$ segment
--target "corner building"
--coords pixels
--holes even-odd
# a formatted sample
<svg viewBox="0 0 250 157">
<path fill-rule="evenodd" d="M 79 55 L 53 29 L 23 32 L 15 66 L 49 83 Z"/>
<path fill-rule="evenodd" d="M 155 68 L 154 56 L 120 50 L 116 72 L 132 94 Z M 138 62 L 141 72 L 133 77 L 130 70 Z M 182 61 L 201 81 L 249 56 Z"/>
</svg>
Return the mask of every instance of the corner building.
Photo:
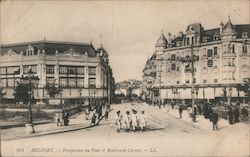
<svg viewBox="0 0 250 157">
<path fill-rule="evenodd" d="M 222 100 L 224 89 L 233 102 L 237 100 L 243 101 L 246 98 L 245 93 L 236 89 L 237 84 L 243 84 L 245 80 L 250 79 L 250 24 L 233 25 L 229 18 L 226 24 L 221 23 L 218 28 L 210 29 L 205 30 L 200 23 L 189 24 L 184 34 L 182 31 L 176 36 L 172 36 L 169 32 L 167 36 L 162 33 L 155 46 L 155 51 L 151 58 L 147 60 L 143 73 L 144 97 L 150 101 L 159 100 L 163 103 L 167 101 L 176 101 L 191 100 L 191 64 L 181 62 L 179 57 L 184 57 L 191 56 L 191 52 L 200 59 L 198 61 L 194 61 L 194 98 L 198 100 Z"/>
<path fill-rule="evenodd" d="M 39 83 L 38 88 L 34 90 L 33 95 L 37 102 L 42 104 L 47 103 L 49 99 L 51 99 L 44 88 L 46 84 L 55 80 L 57 84 L 62 88 L 62 95 L 56 97 L 60 97 L 64 102 L 64 103 L 71 104 L 79 103 L 80 100 L 82 104 L 88 104 L 91 99 L 103 99 L 107 100 L 111 99 L 112 89 L 114 82 L 112 71 L 112 69 L 109 64 L 108 54 L 101 44 L 97 51 L 92 44 L 80 43 L 49 41 L 44 40 L 44 41 L 31 42 L 5 45 L 1 45 L 0 68 L 0 84 L 6 93 L 4 99 L 12 102 L 14 98 L 13 95 L 13 90 L 22 76 L 26 76 L 30 68 L 34 75 L 39 77 Z"/>
</svg>

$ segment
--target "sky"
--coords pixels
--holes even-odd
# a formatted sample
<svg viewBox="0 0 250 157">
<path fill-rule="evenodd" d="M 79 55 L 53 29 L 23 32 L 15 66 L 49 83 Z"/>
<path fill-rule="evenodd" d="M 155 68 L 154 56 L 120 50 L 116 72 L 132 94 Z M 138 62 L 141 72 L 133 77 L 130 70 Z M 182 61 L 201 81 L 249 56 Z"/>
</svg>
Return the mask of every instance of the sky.
<svg viewBox="0 0 250 157">
<path fill-rule="evenodd" d="M 189 1 L 183 0 L 149 1 L 151 0 L 139 1 L 124 0 L 122 1 L 87 1 L 48 1 L 44 0 L 36 1 L 0 1 L 1 17 L 1 43 L 4 44 L 43 40 L 64 41 L 90 43 L 91 41 L 97 50 L 101 42 L 109 54 L 110 62 L 116 82 L 122 81 L 128 79 L 136 79 L 141 80 L 143 75 L 142 71 L 148 58 L 154 53 L 156 41 L 160 36 L 162 32 L 166 35 L 169 31 L 172 35 L 177 35 L 179 31 L 184 31 L 189 24 L 200 22 L 205 29 L 218 27 L 221 22 L 226 23 L 229 15 L 233 24 L 250 24 L 250 1 L 246 0 L 223 1 L 213 0 L 207 0 L 203 1 L 197 0 Z"/>
</svg>

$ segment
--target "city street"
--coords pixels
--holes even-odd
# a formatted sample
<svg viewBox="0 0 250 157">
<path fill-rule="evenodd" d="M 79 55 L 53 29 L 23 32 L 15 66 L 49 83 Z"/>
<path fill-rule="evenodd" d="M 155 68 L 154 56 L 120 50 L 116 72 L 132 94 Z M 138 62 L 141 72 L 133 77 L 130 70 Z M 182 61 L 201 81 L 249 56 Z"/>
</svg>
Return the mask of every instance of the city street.
<svg viewBox="0 0 250 157">
<path fill-rule="evenodd" d="M 183 120 L 172 114 L 167 107 L 161 109 L 144 104 L 134 103 L 125 103 L 127 104 L 112 105 L 113 110 L 110 114 L 109 120 L 102 120 L 98 126 L 81 130 L 64 133 L 7 141 L 1 141 L 1 152 L 3 156 L 91 156 L 144 156 L 227 156 L 249 156 L 249 124 L 243 122 L 233 125 L 221 128 L 219 131 L 212 131 L 212 123 L 210 129 L 203 126 L 208 120 L 202 123 L 198 122 L 194 123 Z M 119 109 L 124 116 L 127 110 L 131 111 L 132 109 L 136 109 L 138 111 L 144 110 L 147 117 L 147 129 L 143 132 L 125 132 L 117 133 L 114 121 L 115 115 Z"/>
</svg>

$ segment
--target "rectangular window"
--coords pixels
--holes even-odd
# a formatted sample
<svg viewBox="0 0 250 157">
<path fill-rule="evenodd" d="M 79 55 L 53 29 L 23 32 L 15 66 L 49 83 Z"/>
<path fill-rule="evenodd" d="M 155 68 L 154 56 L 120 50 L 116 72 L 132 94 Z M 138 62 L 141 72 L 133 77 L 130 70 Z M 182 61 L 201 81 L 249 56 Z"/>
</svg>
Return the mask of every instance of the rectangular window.
<svg viewBox="0 0 250 157">
<path fill-rule="evenodd" d="M 84 78 L 77 78 L 77 86 L 83 87 L 84 85 Z"/>
<path fill-rule="evenodd" d="M 65 87 L 67 86 L 67 78 L 60 78 L 60 84 L 59 82 L 60 86 Z"/>
<path fill-rule="evenodd" d="M 243 44 L 242 49 L 242 53 L 247 53 L 247 45 L 245 44 Z"/>
<path fill-rule="evenodd" d="M 214 79 L 214 83 L 217 83 L 218 81 L 218 79 Z"/>
<path fill-rule="evenodd" d="M 67 66 L 59 66 L 59 73 L 62 74 L 67 74 L 68 73 L 68 69 Z"/>
<path fill-rule="evenodd" d="M 217 55 L 217 47 L 214 47 L 214 55 Z"/>
<path fill-rule="evenodd" d="M 6 79 L 1 79 L 1 85 L 2 87 L 6 87 L 7 86 L 7 82 Z"/>
<path fill-rule="evenodd" d="M 96 67 L 89 67 L 89 75 L 96 75 Z"/>
<path fill-rule="evenodd" d="M 96 86 L 96 79 L 94 78 L 89 78 L 89 87 L 92 88 L 90 87 L 95 88 Z"/>
<path fill-rule="evenodd" d="M 231 58 L 228 58 L 228 66 L 232 66 L 232 62 Z"/>
<path fill-rule="evenodd" d="M 24 66 L 23 67 L 23 73 L 26 74 L 29 72 L 29 67 L 30 66 L 26 65 Z"/>
<path fill-rule="evenodd" d="M 171 65 L 171 69 L 173 72 L 176 68 L 176 67 L 174 63 L 172 64 Z"/>
<path fill-rule="evenodd" d="M 54 74 L 54 65 L 46 65 L 46 73 L 49 74 Z"/>
<path fill-rule="evenodd" d="M 10 87 L 14 87 L 14 79 L 7 79 L 7 86 Z"/>
<path fill-rule="evenodd" d="M 189 38 L 186 38 L 187 42 L 187 45 L 189 45 Z"/>
<path fill-rule="evenodd" d="M 2 68 L 0 68 L 0 74 L 4 75 L 7 74 L 6 69 L 6 67 Z"/>
<path fill-rule="evenodd" d="M 37 65 L 31 65 L 31 69 L 32 73 L 37 73 Z"/>
<path fill-rule="evenodd" d="M 46 83 L 53 83 L 54 81 L 54 77 L 47 77 L 46 79 Z"/>
<path fill-rule="evenodd" d="M 207 57 L 212 57 L 212 49 L 208 49 L 210 50 L 207 50 Z"/>
<path fill-rule="evenodd" d="M 203 83 L 206 83 L 207 82 L 205 78 L 203 81 Z"/>
<path fill-rule="evenodd" d="M 235 45 L 232 45 L 232 53 L 235 53 Z"/>
<path fill-rule="evenodd" d="M 69 78 L 68 81 L 68 85 L 71 87 L 75 87 L 76 85 L 76 78 Z"/>
<path fill-rule="evenodd" d="M 83 75 L 84 73 L 84 67 L 77 67 L 77 73 Z"/>
<path fill-rule="evenodd" d="M 227 66 L 228 65 L 227 62 L 227 58 L 223 58 L 223 66 Z"/>
<path fill-rule="evenodd" d="M 194 37 L 190 38 L 193 40 L 191 41 L 193 45 L 194 43 Z"/>
<path fill-rule="evenodd" d="M 209 59 L 211 60 L 207 60 L 207 65 L 208 67 L 212 67 L 213 65 L 213 60 Z"/>
<path fill-rule="evenodd" d="M 20 74 L 20 72 L 19 67 L 7 67 L 7 74 Z"/>
<path fill-rule="evenodd" d="M 172 54 L 171 57 L 171 61 L 174 61 L 176 59 L 176 55 L 174 54 Z"/>
<path fill-rule="evenodd" d="M 235 58 L 232 58 L 232 66 L 235 66 Z"/>
<path fill-rule="evenodd" d="M 76 74 L 77 70 L 76 67 L 74 67 L 70 66 L 69 68 L 68 66 L 68 73 L 71 74 Z"/>
<path fill-rule="evenodd" d="M 203 48 L 202 51 L 203 56 L 206 56 L 206 48 Z"/>
</svg>

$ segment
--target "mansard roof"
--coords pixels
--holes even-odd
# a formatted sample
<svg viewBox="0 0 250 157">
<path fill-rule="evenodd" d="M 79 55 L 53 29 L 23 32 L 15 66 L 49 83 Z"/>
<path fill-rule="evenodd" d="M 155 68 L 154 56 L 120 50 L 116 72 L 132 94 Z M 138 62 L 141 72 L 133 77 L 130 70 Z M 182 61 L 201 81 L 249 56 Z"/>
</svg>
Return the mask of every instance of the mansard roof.
<svg viewBox="0 0 250 157">
<path fill-rule="evenodd" d="M 187 29 L 188 30 L 190 26 L 192 26 L 192 29 L 195 30 L 199 28 L 201 30 L 197 31 L 197 35 L 198 34 L 200 38 L 200 42 L 203 43 L 204 41 L 202 40 L 204 36 L 205 38 L 206 36 L 207 40 L 206 42 L 211 42 L 217 40 L 222 40 L 220 39 L 221 35 L 220 32 L 220 28 L 216 28 L 204 30 L 203 27 L 198 24 L 194 24 L 190 25 L 189 25 Z M 239 25 L 233 25 L 234 31 L 235 29 L 236 38 L 242 38 L 242 35 L 245 31 L 248 35 L 248 39 L 250 36 L 250 24 L 243 24 Z M 179 41 L 183 41 L 186 35 L 185 34 L 181 36 L 178 36 L 172 40 L 173 47 L 177 46 L 177 42 Z M 216 39 L 213 37 L 217 35 L 219 38 Z M 225 27 L 224 25 L 224 29 L 225 31 L 226 27 L 230 27 L 226 25 Z M 232 24 L 227 24 L 230 25 Z"/>
<path fill-rule="evenodd" d="M 45 41 L 39 41 L 22 43 L 12 44 L 1 45 L 1 49 L 0 54 L 7 53 L 7 51 L 11 49 L 12 50 L 18 53 L 18 54 L 22 52 L 20 51 L 25 51 L 28 46 L 30 45 L 35 48 L 34 49 L 36 52 L 38 49 L 42 50 L 44 49 L 47 55 L 54 55 L 57 50 L 59 54 L 60 53 L 63 53 L 68 50 L 71 49 L 72 49 L 80 53 L 81 54 L 85 54 L 86 51 L 88 55 L 88 56 L 93 57 L 96 55 L 96 51 L 92 44 L 86 43 L 67 42 L 55 41 L 47 41 L 43 40 Z"/>
</svg>

